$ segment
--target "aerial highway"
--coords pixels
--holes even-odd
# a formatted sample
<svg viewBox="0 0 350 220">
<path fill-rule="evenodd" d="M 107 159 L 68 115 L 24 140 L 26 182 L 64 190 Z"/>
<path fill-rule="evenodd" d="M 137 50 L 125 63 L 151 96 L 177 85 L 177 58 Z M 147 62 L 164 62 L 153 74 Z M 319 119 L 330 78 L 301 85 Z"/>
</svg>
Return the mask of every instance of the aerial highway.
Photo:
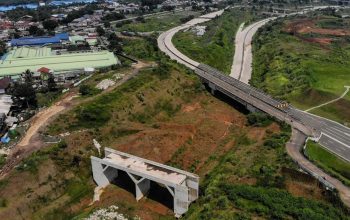
<svg viewBox="0 0 350 220">
<path fill-rule="evenodd" d="M 200 78 L 202 82 L 207 84 L 211 88 L 213 92 L 219 91 L 240 102 L 245 105 L 250 110 L 258 109 L 279 119 L 291 125 L 293 129 L 296 129 L 311 139 L 317 142 L 329 151 L 350 162 L 350 128 L 333 121 L 299 110 L 292 106 L 282 101 L 276 99 L 253 87 L 248 84 L 251 76 L 251 66 L 252 62 L 251 47 L 251 40 L 259 27 L 276 18 L 270 18 L 254 23 L 243 29 L 242 25 L 239 30 L 239 37 L 236 41 L 235 59 L 231 71 L 231 77 L 207 65 L 199 63 L 191 59 L 177 50 L 172 42 L 172 38 L 178 31 L 190 28 L 192 26 L 206 21 L 223 13 L 223 10 L 217 12 L 194 19 L 185 24 L 171 29 L 161 34 L 158 39 L 158 47 L 171 58 L 195 71 Z M 347 201 L 347 205 L 350 205 L 350 191 L 333 178 L 330 182 L 337 184 L 336 188 L 339 190 L 343 201 Z M 325 176 L 327 175 L 318 169 L 319 173 L 314 175 Z M 307 170 L 311 167 L 303 167 Z M 305 13 L 303 11 L 297 13 Z M 301 143 L 304 143 L 305 139 Z"/>
<path fill-rule="evenodd" d="M 286 110 L 288 115 L 301 122 L 312 129 L 313 136 L 316 141 L 328 150 L 342 158 L 350 162 L 350 129 L 336 122 L 301 111 L 289 105 Z M 251 77 L 252 69 L 252 52 L 251 45 L 252 39 L 257 30 L 269 21 L 276 19 L 276 17 L 272 17 L 254 23 L 243 29 L 242 24 L 237 32 L 235 40 L 235 54 L 230 76 L 243 82 L 248 84 Z M 283 16 L 288 16 L 305 13 L 310 10 L 322 9 L 324 6 L 322 7 L 317 7 L 298 12 L 288 14 Z"/>
<path fill-rule="evenodd" d="M 252 62 L 251 49 L 251 43 L 252 37 L 259 27 L 276 18 L 268 18 L 254 23 L 242 30 L 242 28 L 239 29 L 240 35 L 239 39 L 236 39 L 236 45 L 235 58 L 238 57 L 238 62 L 234 60 L 231 74 L 232 78 L 226 77 L 226 75 L 212 68 L 206 68 L 206 71 L 221 77 L 221 83 L 225 82 L 237 87 L 245 95 L 248 91 L 249 97 L 242 97 L 247 104 L 257 107 L 257 100 L 270 106 L 269 112 L 258 107 L 258 109 L 262 110 L 298 128 L 318 142 L 324 147 L 333 153 L 350 162 L 350 129 L 336 122 L 314 115 L 305 112 L 297 109 L 290 105 L 282 108 L 278 106 L 283 106 L 283 102 L 279 101 L 248 85 L 249 80 L 251 76 L 251 66 Z M 223 10 L 217 12 L 202 16 L 187 23 L 169 30 L 161 34 L 158 39 L 158 44 L 161 50 L 177 61 L 196 71 L 203 70 L 204 65 L 197 62 L 191 59 L 177 50 L 171 40 L 175 33 L 181 30 L 186 29 L 192 26 L 206 21 L 223 13 Z M 239 81 L 244 82 L 239 84 Z M 281 111 L 283 112 L 281 116 Z"/>
</svg>

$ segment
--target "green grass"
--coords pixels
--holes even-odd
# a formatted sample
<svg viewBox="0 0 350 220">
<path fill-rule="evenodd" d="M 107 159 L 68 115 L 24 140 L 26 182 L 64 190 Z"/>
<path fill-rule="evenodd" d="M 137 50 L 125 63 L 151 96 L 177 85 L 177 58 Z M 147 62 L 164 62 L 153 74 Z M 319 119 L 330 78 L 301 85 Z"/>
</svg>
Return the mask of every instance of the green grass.
<svg viewBox="0 0 350 220">
<path fill-rule="evenodd" d="M 6 161 L 6 155 L 0 154 L 0 169 L 5 165 Z"/>
<path fill-rule="evenodd" d="M 346 126 L 350 127 L 350 120 L 349 107 L 350 93 L 348 93 L 344 98 L 337 101 L 313 110 L 309 112 L 315 114 L 316 114 L 329 119 L 342 123 Z"/>
<path fill-rule="evenodd" d="M 346 184 L 350 186 L 350 163 L 345 161 L 341 159 L 337 156 L 331 153 L 317 143 L 310 141 L 308 141 L 305 153 L 311 161 L 315 162 L 316 164 L 327 172 L 339 179 Z"/>
<path fill-rule="evenodd" d="M 200 12 L 188 11 L 184 11 L 182 12 L 178 12 L 165 15 L 161 15 L 148 18 L 146 18 L 144 22 L 136 21 L 116 28 L 117 31 L 122 31 L 141 32 L 162 31 L 164 31 L 181 24 L 181 19 L 189 16 L 192 15 L 196 17 L 200 15 Z"/>
<path fill-rule="evenodd" d="M 154 61 L 158 59 L 159 59 L 159 57 L 157 53 L 158 49 L 157 43 L 155 38 L 147 37 L 145 38 L 140 38 L 131 40 L 127 39 L 123 39 L 123 49 L 125 53 L 139 59 Z"/>
<path fill-rule="evenodd" d="M 58 92 L 53 92 L 37 93 L 36 95 L 39 108 L 40 107 L 45 107 L 49 106 L 54 102 L 60 97 L 61 97 L 62 93 L 61 91 L 56 91 Z"/>
<path fill-rule="evenodd" d="M 255 17 L 250 12 L 237 9 L 233 9 L 226 11 L 219 17 L 208 22 L 200 24 L 206 26 L 206 33 L 202 36 L 196 36 L 196 34 L 191 31 L 179 32 L 173 37 L 173 42 L 177 49 L 196 61 L 204 63 L 214 67 L 228 74 L 230 71 L 233 59 L 234 51 L 234 41 L 236 32 L 239 26 L 243 22 L 248 22 Z"/>
<path fill-rule="evenodd" d="M 309 39 L 314 36 L 307 34 L 297 36 L 283 31 L 285 26 L 294 19 L 289 17 L 287 21 L 280 19 L 261 28 L 254 38 L 253 47 L 253 72 L 251 84 L 280 99 L 286 100 L 301 109 L 307 109 L 329 101 L 338 97 L 346 90 L 343 87 L 350 84 L 350 41 L 345 37 L 334 37 L 333 42 L 329 45 L 322 45 L 318 43 L 310 43 L 301 38 Z M 343 124 L 350 123 L 349 109 L 350 103 L 350 99 L 347 95 L 343 100 L 312 112 L 337 121 Z M 333 20 L 339 22 L 337 17 L 327 16 L 325 22 L 330 26 Z M 350 24 L 344 21 L 345 28 L 350 28 Z M 313 37 L 327 37 L 329 36 L 316 35 Z M 317 22 L 323 22 L 322 19 Z"/>
</svg>

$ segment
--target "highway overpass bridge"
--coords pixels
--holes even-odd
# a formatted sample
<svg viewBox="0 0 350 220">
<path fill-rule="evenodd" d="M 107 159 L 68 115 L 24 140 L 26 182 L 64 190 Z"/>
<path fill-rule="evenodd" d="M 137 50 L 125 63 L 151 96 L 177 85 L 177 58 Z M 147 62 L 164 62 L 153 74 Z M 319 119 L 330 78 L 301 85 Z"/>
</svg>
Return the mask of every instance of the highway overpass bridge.
<svg viewBox="0 0 350 220">
<path fill-rule="evenodd" d="M 294 128 L 299 130 L 319 143 L 328 150 L 342 158 L 350 162 L 350 128 L 344 126 L 338 123 L 297 109 L 292 106 L 274 98 L 255 88 L 232 77 L 230 77 L 219 71 L 207 65 L 199 63 L 189 58 L 176 49 L 172 42 L 172 37 L 179 31 L 208 20 L 222 14 L 223 10 L 191 20 L 187 23 L 169 30 L 161 34 L 158 39 L 158 44 L 159 48 L 173 59 L 193 70 L 201 79 L 203 83 L 207 84 L 214 91 L 219 91 L 245 105 L 248 110 L 258 109 L 276 118 L 289 124 Z M 247 65 L 247 63 L 242 61 L 241 65 Z"/>
<path fill-rule="evenodd" d="M 307 160 L 300 152 L 300 146 L 304 145 L 306 136 L 316 141 L 329 151 L 350 162 L 350 128 L 344 126 L 338 123 L 297 109 L 260 91 L 244 82 L 244 77 L 247 78 L 245 74 L 250 72 L 251 59 L 245 55 L 244 50 L 248 47 L 242 46 L 239 54 L 234 55 L 241 58 L 233 62 L 241 66 L 233 67 L 233 75 L 238 75 L 237 79 L 230 77 L 215 69 L 207 65 L 199 63 L 189 58 L 185 55 L 178 51 L 172 43 L 172 38 L 178 31 L 189 28 L 194 25 L 207 21 L 222 14 L 223 10 L 191 20 L 187 23 L 169 30 L 161 34 L 158 39 L 158 47 L 171 58 L 193 70 L 200 78 L 202 82 L 208 85 L 212 92 L 219 91 L 245 105 L 247 109 L 253 111 L 257 109 L 275 117 L 280 120 L 290 124 L 293 129 L 292 138 L 287 145 L 287 150 L 289 154 L 299 165 L 302 168 L 324 184 L 328 188 L 337 188 L 344 203 L 350 208 L 350 190 L 339 181 L 325 173 Z M 260 21 L 249 26 L 241 38 L 244 40 L 243 45 L 248 44 L 249 39 L 257 29 L 256 27 L 265 22 Z M 292 13 L 287 15 L 302 14 L 307 11 L 325 8 L 326 6 L 310 8 L 297 13 Z"/>
</svg>

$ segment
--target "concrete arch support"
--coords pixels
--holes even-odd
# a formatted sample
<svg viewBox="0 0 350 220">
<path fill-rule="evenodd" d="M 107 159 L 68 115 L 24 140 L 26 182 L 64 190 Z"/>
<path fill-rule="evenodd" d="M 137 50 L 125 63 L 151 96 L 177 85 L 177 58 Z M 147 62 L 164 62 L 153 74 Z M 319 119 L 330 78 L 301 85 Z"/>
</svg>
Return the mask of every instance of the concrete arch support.
<svg viewBox="0 0 350 220">
<path fill-rule="evenodd" d="M 144 197 L 149 192 L 150 186 L 150 180 L 146 179 L 147 178 L 137 176 L 127 172 L 127 173 L 132 180 L 135 184 L 136 194 L 136 200 L 138 201 Z"/>
</svg>

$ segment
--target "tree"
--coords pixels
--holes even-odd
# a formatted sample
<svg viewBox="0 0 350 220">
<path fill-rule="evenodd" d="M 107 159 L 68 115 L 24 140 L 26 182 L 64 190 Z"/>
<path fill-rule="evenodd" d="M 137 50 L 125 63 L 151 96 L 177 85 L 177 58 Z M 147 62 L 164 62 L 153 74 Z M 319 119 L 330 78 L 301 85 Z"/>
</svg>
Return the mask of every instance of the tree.
<svg viewBox="0 0 350 220">
<path fill-rule="evenodd" d="M 102 20 L 105 21 L 111 21 L 124 19 L 126 17 L 123 14 L 115 12 L 108 14 L 103 17 Z"/>
<path fill-rule="evenodd" d="M 96 32 L 97 32 L 99 36 L 103 36 L 105 33 L 104 27 L 103 29 L 101 26 L 99 26 L 96 28 Z"/>
<path fill-rule="evenodd" d="M 12 94 L 17 101 L 23 106 L 24 105 L 29 108 L 30 106 L 35 107 L 37 106 L 36 93 L 33 87 L 33 80 L 32 76 L 33 74 L 30 70 L 26 70 L 22 75 L 23 80 L 21 83 L 20 81 L 16 82 L 12 90 Z"/>
<path fill-rule="evenodd" d="M 110 22 L 106 21 L 104 23 L 104 27 L 107 28 L 111 27 L 111 26 Z"/>
<path fill-rule="evenodd" d="M 0 57 L 4 55 L 7 51 L 6 49 L 6 45 L 4 41 L 0 41 Z"/>
<path fill-rule="evenodd" d="M 53 74 L 49 74 L 47 81 L 47 86 L 49 91 L 55 91 L 57 87 L 57 85 L 54 79 L 54 78 Z"/>
<path fill-rule="evenodd" d="M 31 36 L 32 35 L 36 35 L 37 32 L 39 28 L 37 26 L 33 25 L 29 27 L 28 30 Z"/>
<path fill-rule="evenodd" d="M 43 25 L 43 27 L 47 30 L 52 31 L 56 30 L 55 29 L 58 25 L 57 21 L 53 20 L 46 20 L 42 23 Z"/>
<path fill-rule="evenodd" d="M 34 89 L 31 84 L 26 83 L 22 83 L 16 82 L 14 87 L 12 95 L 14 96 L 16 100 L 18 100 L 21 105 L 23 106 L 25 103 L 28 108 L 31 106 L 36 107 L 37 105 L 36 94 Z"/>
<path fill-rule="evenodd" d="M 29 27 L 28 30 L 30 34 L 30 35 L 39 36 L 44 35 L 45 33 L 43 29 L 41 29 L 34 25 L 33 25 Z"/>
<path fill-rule="evenodd" d="M 41 36 L 45 34 L 45 31 L 43 29 L 39 28 L 38 29 L 36 33 L 36 36 Z"/>
<path fill-rule="evenodd" d="M 25 83 L 31 84 L 32 86 L 33 82 L 33 72 L 31 72 L 28 68 L 26 71 L 21 74 L 23 75 L 21 75 Z"/>
</svg>

